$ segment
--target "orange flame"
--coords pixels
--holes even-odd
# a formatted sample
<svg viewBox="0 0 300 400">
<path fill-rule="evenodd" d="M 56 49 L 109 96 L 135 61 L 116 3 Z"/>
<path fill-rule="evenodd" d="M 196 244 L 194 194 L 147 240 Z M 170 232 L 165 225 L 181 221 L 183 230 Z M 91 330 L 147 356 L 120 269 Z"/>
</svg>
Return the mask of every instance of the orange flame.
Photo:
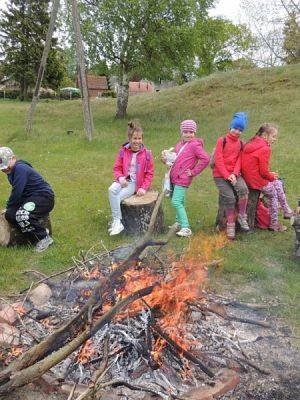
<svg viewBox="0 0 300 400">
<path fill-rule="evenodd" d="M 81 364 L 86 364 L 93 356 L 97 354 L 97 351 L 94 346 L 92 339 L 88 339 L 83 346 L 82 346 L 77 355 L 77 361 Z"/>
<path fill-rule="evenodd" d="M 85 280 L 99 279 L 101 275 L 101 272 L 100 272 L 98 267 L 94 267 L 91 271 L 86 271 L 88 270 L 83 271 L 81 275 Z"/>
</svg>

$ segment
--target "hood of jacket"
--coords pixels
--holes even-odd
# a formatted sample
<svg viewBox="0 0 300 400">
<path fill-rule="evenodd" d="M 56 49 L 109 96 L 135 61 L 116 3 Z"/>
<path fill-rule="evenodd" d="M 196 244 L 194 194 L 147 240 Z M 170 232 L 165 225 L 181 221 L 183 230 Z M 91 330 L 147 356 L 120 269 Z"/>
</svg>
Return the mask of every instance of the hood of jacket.
<svg viewBox="0 0 300 400">
<path fill-rule="evenodd" d="M 262 138 L 258 136 L 256 136 L 248 142 L 244 147 L 243 151 L 245 154 L 249 154 L 261 149 L 265 147 L 270 147 L 270 145 Z"/>
</svg>

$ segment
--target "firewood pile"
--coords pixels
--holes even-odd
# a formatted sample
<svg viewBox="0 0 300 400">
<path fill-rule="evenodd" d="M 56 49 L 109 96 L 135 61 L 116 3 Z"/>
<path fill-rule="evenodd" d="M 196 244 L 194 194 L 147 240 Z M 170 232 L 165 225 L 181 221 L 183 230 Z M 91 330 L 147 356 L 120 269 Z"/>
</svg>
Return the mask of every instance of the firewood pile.
<svg viewBox="0 0 300 400">
<path fill-rule="evenodd" d="M 37 383 L 51 379 L 51 388 L 66 393 L 68 400 L 78 400 L 108 398 L 114 394 L 121 399 L 189 399 L 210 400 L 220 398 L 236 387 L 241 378 L 252 382 L 255 376 L 269 380 L 276 370 L 279 355 L 274 355 L 275 361 L 264 364 L 264 357 L 268 358 L 270 350 L 268 346 L 261 346 L 261 341 L 272 340 L 272 349 L 282 348 L 286 339 L 282 332 L 266 320 L 259 305 L 239 303 L 230 299 L 218 296 L 208 289 L 208 276 L 209 268 L 218 266 L 221 261 L 210 259 L 212 249 L 222 246 L 220 236 L 206 239 L 212 248 L 200 254 L 198 248 L 199 240 L 205 243 L 205 238 L 195 237 L 188 248 L 179 258 L 174 255 L 162 256 L 158 250 L 171 238 L 172 230 L 164 242 L 155 242 L 150 238 L 151 224 L 149 231 L 142 240 L 135 245 L 98 254 L 89 254 L 81 259 L 74 259 L 74 265 L 66 270 L 48 277 L 39 276 L 22 295 L 1 301 L 0 322 L 0 397 L 32 382 Z M 143 251 L 149 246 L 153 246 L 146 255 Z"/>
</svg>

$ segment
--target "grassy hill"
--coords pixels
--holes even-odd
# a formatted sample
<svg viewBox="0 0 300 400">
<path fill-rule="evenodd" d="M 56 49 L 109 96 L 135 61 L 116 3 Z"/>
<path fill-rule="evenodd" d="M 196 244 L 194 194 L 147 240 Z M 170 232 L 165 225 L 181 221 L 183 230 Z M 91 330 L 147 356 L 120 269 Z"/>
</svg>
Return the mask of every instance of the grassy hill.
<svg viewBox="0 0 300 400">
<path fill-rule="evenodd" d="M 18 156 L 31 162 L 52 185 L 56 193 L 56 206 L 52 216 L 55 245 L 45 253 L 36 254 L 30 249 L 0 248 L 0 292 L 14 291 L 28 284 L 21 272 L 26 269 L 38 269 L 45 273 L 62 269 L 71 263 L 71 257 L 94 246 L 101 249 L 100 239 L 108 249 L 132 240 L 124 235 L 111 239 L 107 233 L 107 224 L 110 218 L 107 189 L 112 180 L 112 167 L 115 155 L 121 143 L 125 141 L 126 121 L 114 120 L 115 102 L 111 98 L 92 101 L 95 129 L 93 142 L 87 142 L 83 129 L 81 101 L 41 101 L 38 106 L 33 135 L 26 137 L 24 127 L 29 103 L 0 100 L 0 144 L 12 147 Z M 249 126 L 244 135 L 245 140 L 249 139 L 263 122 L 277 123 L 280 127 L 280 137 L 273 150 L 272 169 L 279 171 L 281 177 L 285 178 L 287 196 L 291 206 L 295 207 L 297 199 L 300 195 L 300 140 L 299 136 L 300 114 L 300 65 L 294 66 L 215 74 L 203 79 L 157 93 L 136 96 L 130 99 L 128 120 L 132 118 L 139 119 L 144 130 L 146 145 L 153 150 L 156 163 L 156 174 L 153 187 L 160 188 L 164 167 L 159 161 L 160 151 L 175 144 L 179 136 L 179 124 L 182 119 L 193 118 L 199 123 L 199 136 L 204 138 L 207 150 L 211 152 L 218 136 L 224 134 L 234 112 L 247 111 L 249 115 Z M 300 273 L 299 266 L 293 258 L 294 233 L 291 228 L 287 233 L 258 232 L 254 234 L 241 236 L 234 243 L 226 245 L 222 252 L 225 259 L 224 265 L 223 284 L 239 289 L 243 298 L 277 296 L 282 304 L 281 312 L 292 319 L 300 319 L 299 312 Z M 207 236 L 214 235 L 213 227 L 217 206 L 217 191 L 211 178 L 211 171 L 208 167 L 194 182 L 188 193 L 187 206 L 193 230 Z M 4 206 L 10 191 L 5 175 L 0 174 L 0 206 Z M 173 222 L 174 214 L 167 199 L 164 204 L 167 225 Z M 187 245 L 187 240 L 173 238 L 174 249 Z M 72 130 L 74 134 L 68 135 L 67 130 Z"/>
</svg>

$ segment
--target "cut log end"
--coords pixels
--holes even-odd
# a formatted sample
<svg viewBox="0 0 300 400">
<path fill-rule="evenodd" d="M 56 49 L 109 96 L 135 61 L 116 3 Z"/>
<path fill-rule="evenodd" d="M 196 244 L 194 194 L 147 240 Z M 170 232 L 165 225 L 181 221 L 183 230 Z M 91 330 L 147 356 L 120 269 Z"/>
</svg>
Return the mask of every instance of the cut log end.
<svg viewBox="0 0 300 400">
<path fill-rule="evenodd" d="M 158 198 L 158 192 L 152 191 L 148 191 L 144 196 L 140 196 L 134 195 L 122 201 L 121 205 L 122 215 L 122 219 L 126 234 L 127 233 L 133 235 L 135 235 L 146 232 L 148 228 L 152 213 Z M 157 232 L 162 232 L 164 227 L 164 217 L 162 208 L 160 206 L 158 213 L 155 224 L 154 231 Z"/>
</svg>

